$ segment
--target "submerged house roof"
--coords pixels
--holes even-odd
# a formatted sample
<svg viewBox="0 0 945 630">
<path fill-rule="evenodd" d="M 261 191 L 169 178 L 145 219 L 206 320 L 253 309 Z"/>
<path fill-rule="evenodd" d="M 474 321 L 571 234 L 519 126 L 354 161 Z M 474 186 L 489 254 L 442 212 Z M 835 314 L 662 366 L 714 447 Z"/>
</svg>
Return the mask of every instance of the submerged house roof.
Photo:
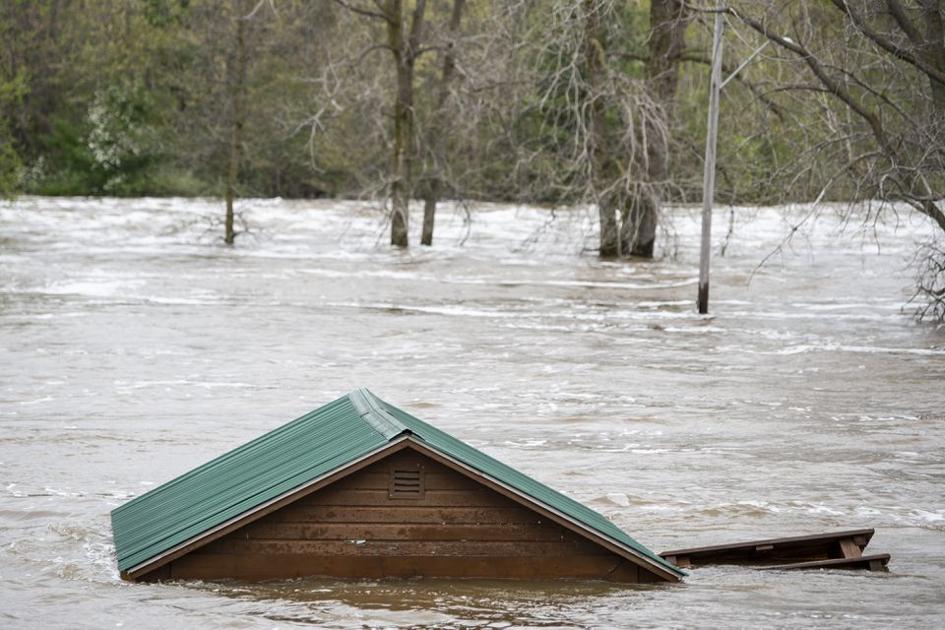
<svg viewBox="0 0 945 630">
<path fill-rule="evenodd" d="M 605 546 L 672 582 L 685 574 L 645 547 L 597 512 L 376 397 L 366 389 L 359 389 L 229 452 L 114 509 L 111 516 L 118 566 L 123 576 L 141 575 L 172 555 L 200 546 L 200 542 L 252 513 L 407 440 L 416 447 L 460 466 L 466 473 L 505 490 Z"/>
</svg>

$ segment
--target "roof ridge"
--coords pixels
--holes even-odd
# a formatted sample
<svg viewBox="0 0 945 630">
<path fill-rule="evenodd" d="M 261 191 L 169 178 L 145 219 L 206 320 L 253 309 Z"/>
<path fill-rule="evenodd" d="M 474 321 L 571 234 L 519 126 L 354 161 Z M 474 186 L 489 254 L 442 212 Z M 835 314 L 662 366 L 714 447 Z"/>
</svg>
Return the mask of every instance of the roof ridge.
<svg viewBox="0 0 945 630">
<path fill-rule="evenodd" d="M 357 411 L 361 418 L 386 439 L 390 440 L 405 433 L 413 433 L 410 429 L 391 414 L 379 403 L 383 402 L 366 388 L 359 388 L 348 393 L 348 398 Z"/>
</svg>

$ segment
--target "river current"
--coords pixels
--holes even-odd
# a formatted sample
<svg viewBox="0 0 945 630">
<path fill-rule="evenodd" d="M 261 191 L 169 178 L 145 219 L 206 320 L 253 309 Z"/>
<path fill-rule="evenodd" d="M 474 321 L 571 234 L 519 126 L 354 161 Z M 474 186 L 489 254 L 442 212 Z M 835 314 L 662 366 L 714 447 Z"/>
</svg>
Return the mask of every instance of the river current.
<svg viewBox="0 0 945 630">
<path fill-rule="evenodd" d="M 809 209 L 737 208 L 717 212 L 710 317 L 694 314 L 698 244 L 697 211 L 679 207 L 666 215 L 659 261 L 600 262 L 595 255 L 591 213 L 484 204 L 441 211 L 435 247 L 390 250 L 381 212 L 364 202 L 246 200 L 240 206 L 250 229 L 231 249 L 220 243 L 217 201 L 169 199 L 25 199 L 0 205 L 0 628 L 371 628 L 376 627 L 539 628 L 940 628 L 945 614 L 945 329 L 915 322 L 903 306 L 911 295 L 910 255 L 928 226 L 917 220 L 862 228 L 827 209 L 804 222 L 790 242 L 778 246 Z M 235 446 L 361 386 L 603 513 L 653 550 L 866 527 L 877 528 L 868 550 L 893 554 L 889 572 L 759 572 L 743 567 L 699 567 L 681 585 L 626 587 L 592 582 L 524 583 L 433 580 L 338 581 L 314 579 L 259 584 L 211 583 L 129 584 L 117 578 L 108 512 L 127 500 Z"/>
</svg>

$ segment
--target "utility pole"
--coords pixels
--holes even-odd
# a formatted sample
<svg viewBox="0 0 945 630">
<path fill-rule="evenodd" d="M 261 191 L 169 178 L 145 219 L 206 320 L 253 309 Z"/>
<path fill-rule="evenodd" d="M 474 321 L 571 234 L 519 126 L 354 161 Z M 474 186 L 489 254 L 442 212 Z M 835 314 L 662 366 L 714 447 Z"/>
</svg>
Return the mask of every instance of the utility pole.
<svg viewBox="0 0 945 630">
<path fill-rule="evenodd" d="M 715 14 L 707 132 L 704 167 L 702 223 L 699 278 L 697 305 L 699 314 L 708 314 L 709 288 L 709 266 L 711 254 L 711 228 L 716 166 L 716 150 L 718 130 L 718 120 L 720 93 L 722 84 L 721 77 L 722 66 L 724 14 L 720 7 Z"/>
</svg>

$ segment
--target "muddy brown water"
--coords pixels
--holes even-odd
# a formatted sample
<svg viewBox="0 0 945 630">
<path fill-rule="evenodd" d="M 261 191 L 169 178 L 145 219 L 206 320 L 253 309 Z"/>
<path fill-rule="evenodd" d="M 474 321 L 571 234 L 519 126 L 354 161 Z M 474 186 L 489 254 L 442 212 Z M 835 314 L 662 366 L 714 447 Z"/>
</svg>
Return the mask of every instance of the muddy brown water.
<svg viewBox="0 0 945 630">
<path fill-rule="evenodd" d="M 442 214 L 436 248 L 395 252 L 385 246 L 383 220 L 366 203 L 244 201 L 252 231 L 227 250 L 208 227 L 220 205 L 206 200 L 24 199 L 0 206 L 0 628 L 273 628 L 278 627 L 711 628 L 941 628 L 945 605 L 945 330 L 915 323 L 902 309 L 912 286 L 907 260 L 927 226 L 916 221 L 863 234 L 826 212 L 760 271 L 755 268 L 806 210 L 739 208 L 725 257 L 713 260 L 712 317 L 694 316 L 698 221 L 690 208 L 670 213 L 662 261 L 603 263 L 593 257 L 593 224 L 590 213 L 492 205 Z M 514 583 L 440 580 L 338 581 L 315 579 L 259 584 L 126 584 L 116 577 L 108 511 L 144 491 L 360 385 L 597 509 L 654 550 L 848 528 L 877 527 L 870 551 L 892 553 L 891 572 L 762 573 L 736 567 L 696 568 L 681 585 L 627 588 L 592 582 Z M 720 246 L 728 214 L 716 222 Z"/>
</svg>

